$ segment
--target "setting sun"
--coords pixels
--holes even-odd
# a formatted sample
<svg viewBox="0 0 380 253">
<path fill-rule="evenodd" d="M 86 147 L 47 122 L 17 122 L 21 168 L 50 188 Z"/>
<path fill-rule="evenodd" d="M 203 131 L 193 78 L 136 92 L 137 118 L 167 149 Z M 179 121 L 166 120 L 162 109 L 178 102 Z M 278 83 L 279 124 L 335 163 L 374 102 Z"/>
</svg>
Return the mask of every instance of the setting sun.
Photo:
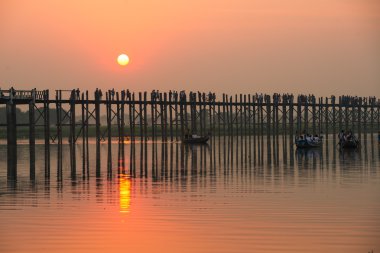
<svg viewBox="0 0 380 253">
<path fill-rule="evenodd" d="M 129 62 L 129 57 L 125 54 L 120 54 L 117 59 L 118 64 L 122 66 L 126 66 Z"/>
</svg>

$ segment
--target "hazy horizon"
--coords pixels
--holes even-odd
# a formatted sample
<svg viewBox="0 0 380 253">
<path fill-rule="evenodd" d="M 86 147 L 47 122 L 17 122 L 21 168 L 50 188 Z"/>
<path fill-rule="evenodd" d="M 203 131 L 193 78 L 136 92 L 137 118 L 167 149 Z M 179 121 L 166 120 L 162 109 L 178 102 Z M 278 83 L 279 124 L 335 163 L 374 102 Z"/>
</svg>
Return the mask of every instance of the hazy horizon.
<svg viewBox="0 0 380 253">
<path fill-rule="evenodd" d="M 372 0 L 330 0 L 308 1 L 294 0 L 282 1 L 278 0 L 196 1 L 188 2 L 164 0 L 138 1 L 77 1 L 15 0 L 0 1 L 0 87 L 6 89 L 12 86 L 18 89 L 67 89 L 78 88 L 92 91 L 97 87 L 105 90 L 111 88 L 135 91 L 167 90 L 212 91 L 218 94 L 257 93 L 275 93 L 314 94 L 318 96 L 340 95 L 377 96 L 380 92 L 380 2 Z M 130 64 L 123 68 L 117 64 L 116 57 L 125 52 L 130 58 Z"/>
</svg>

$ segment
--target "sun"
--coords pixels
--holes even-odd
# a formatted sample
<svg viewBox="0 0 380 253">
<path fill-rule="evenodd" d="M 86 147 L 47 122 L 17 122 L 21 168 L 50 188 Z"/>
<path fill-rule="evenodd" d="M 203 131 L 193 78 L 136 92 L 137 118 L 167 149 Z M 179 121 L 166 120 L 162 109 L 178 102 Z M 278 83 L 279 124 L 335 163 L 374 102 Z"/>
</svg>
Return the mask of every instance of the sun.
<svg viewBox="0 0 380 253">
<path fill-rule="evenodd" d="M 122 66 L 126 66 L 129 62 L 129 57 L 125 54 L 120 54 L 117 59 L 118 64 Z"/>
</svg>

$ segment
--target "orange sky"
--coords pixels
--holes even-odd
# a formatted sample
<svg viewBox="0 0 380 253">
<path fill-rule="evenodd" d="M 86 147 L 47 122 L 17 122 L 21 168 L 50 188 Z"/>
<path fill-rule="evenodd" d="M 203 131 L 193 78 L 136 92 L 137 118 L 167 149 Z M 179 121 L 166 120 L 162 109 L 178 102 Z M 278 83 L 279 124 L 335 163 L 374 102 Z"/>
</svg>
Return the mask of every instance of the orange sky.
<svg viewBox="0 0 380 253">
<path fill-rule="evenodd" d="M 130 0 L 105 1 L 101 0 L 62 1 L 36 0 L 0 0 L 0 87 L 51 89 L 79 87 L 92 90 L 96 87 L 102 88 L 129 89 L 136 91 L 158 89 L 195 90 L 234 93 L 276 92 L 313 93 L 317 95 L 342 94 L 380 96 L 380 2 L 376 0 L 270 0 L 200 1 L 148 0 L 144 1 Z M 130 56 L 131 64 L 124 68 L 117 65 L 116 57 L 123 52 Z"/>
</svg>

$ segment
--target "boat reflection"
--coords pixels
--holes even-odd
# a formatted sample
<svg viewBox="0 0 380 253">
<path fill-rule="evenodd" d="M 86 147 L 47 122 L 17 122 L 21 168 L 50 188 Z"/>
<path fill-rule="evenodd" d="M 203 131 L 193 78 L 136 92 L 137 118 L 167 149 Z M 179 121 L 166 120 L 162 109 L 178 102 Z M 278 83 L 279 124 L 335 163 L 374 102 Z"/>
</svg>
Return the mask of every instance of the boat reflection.
<svg viewBox="0 0 380 253">
<path fill-rule="evenodd" d="M 298 160 L 307 160 L 320 159 L 322 155 L 322 151 L 320 148 L 316 148 L 302 149 L 297 148 L 296 151 L 296 155 Z"/>
<path fill-rule="evenodd" d="M 339 151 L 340 159 L 347 161 L 356 161 L 360 160 L 361 154 L 358 149 L 343 149 Z"/>
</svg>

